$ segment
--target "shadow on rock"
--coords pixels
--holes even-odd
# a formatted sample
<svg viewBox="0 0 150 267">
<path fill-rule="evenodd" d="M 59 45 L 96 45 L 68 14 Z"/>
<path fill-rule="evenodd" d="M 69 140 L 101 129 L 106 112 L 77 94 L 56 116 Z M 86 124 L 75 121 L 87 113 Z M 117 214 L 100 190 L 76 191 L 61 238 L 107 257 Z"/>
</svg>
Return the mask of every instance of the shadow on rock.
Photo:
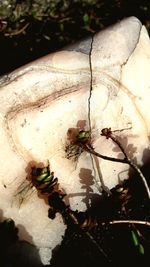
<svg viewBox="0 0 150 267">
<path fill-rule="evenodd" d="M 11 219 L 6 219 L 0 223 L 0 266 L 5 267 L 21 267 L 19 266 L 26 267 L 40 267 L 44 266 L 41 261 L 39 256 L 38 249 L 33 245 L 26 241 L 23 241 L 19 240 L 18 233 L 18 229 L 15 225 L 14 221 Z"/>
</svg>

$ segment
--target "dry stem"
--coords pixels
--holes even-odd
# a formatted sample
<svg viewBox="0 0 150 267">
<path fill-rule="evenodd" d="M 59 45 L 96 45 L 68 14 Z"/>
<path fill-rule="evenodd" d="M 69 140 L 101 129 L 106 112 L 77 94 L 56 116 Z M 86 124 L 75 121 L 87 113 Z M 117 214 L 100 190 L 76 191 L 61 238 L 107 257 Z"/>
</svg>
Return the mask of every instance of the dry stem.
<svg viewBox="0 0 150 267">
<path fill-rule="evenodd" d="M 112 221 L 111 221 L 108 223 L 113 225 L 114 224 L 138 224 L 143 225 L 150 226 L 150 222 L 146 221 L 136 220 L 114 220 Z"/>
<path fill-rule="evenodd" d="M 83 149 L 91 154 L 92 154 L 105 160 L 107 160 L 117 162 L 124 163 L 129 165 L 137 172 L 141 179 L 144 185 L 149 199 L 150 199 L 150 190 L 148 186 L 147 182 L 144 176 L 138 166 L 133 162 L 132 161 L 127 155 L 124 149 L 121 144 L 116 138 L 116 137 L 112 135 L 111 128 L 108 128 L 109 132 L 108 131 L 109 135 L 103 133 L 103 129 L 102 131 L 102 135 L 106 136 L 107 140 L 109 138 L 111 138 L 112 141 L 117 144 L 124 156 L 124 158 L 122 159 L 106 156 L 99 153 L 95 151 L 91 145 L 84 143 L 86 144 L 80 144 Z"/>
</svg>

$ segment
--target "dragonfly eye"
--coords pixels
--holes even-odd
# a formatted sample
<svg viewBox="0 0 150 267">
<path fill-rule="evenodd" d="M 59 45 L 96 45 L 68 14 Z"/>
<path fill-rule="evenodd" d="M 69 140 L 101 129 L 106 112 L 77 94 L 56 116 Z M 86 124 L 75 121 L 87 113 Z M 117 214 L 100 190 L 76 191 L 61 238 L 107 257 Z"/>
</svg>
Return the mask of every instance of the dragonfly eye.
<svg viewBox="0 0 150 267">
<path fill-rule="evenodd" d="M 82 130 L 80 131 L 79 132 L 77 137 L 77 141 L 83 143 L 88 142 L 90 140 L 91 136 L 91 135 L 90 131 L 86 131 Z"/>
<path fill-rule="evenodd" d="M 33 169 L 32 167 L 32 175 L 34 176 L 38 176 L 42 174 L 42 168 L 38 168 L 34 167 Z"/>
<path fill-rule="evenodd" d="M 49 175 L 50 174 L 49 167 L 39 168 L 34 167 L 33 169 L 32 167 L 32 176 L 33 176 L 37 177 L 46 174 L 44 175 Z"/>
</svg>

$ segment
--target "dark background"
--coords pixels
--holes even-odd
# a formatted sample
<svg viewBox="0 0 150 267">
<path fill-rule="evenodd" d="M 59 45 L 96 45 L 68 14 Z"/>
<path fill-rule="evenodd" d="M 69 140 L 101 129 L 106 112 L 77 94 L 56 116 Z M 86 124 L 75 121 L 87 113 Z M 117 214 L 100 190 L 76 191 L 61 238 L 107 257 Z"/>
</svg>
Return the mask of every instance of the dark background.
<svg viewBox="0 0 150 267">
<path fill-rule="evenodd" d="M 101 1 L 93 0 L 77 0 L 73 1 L 57 0 L 24 0 L 26 1 L 18 0 L 5 0 L 7 1 L 0 0 L 0 75 L 11 71 L 18 67 L 23 65 L 35 59 L 57 50 L 68 44 L 74 43 L 77 40 L 102 29 L 128 16 L 136 16 L 146 27 L 150 33 L 150 0 L 99 0 Z"/>
</svg>

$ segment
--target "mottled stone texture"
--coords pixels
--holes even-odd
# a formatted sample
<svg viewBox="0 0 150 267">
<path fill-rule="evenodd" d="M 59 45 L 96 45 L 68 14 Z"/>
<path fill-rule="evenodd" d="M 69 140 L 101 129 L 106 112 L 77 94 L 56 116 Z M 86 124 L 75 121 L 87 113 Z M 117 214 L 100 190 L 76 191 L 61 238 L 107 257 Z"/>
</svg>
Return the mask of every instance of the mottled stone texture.
<svg viewBox="0 0 150 267">
<path fill-rule="evenodd" d="M 150 101 L 150 77 L 149 73 L 150 67 L 150 44 L 148 35 L 145 28 L 136 17 L 131 17 L 73 46 L 47 56 L 29 64 L 0 79 L 0 99 L 0 164 L 1 168 L 0 183 L 0 207 L 5 217 L 11 217 L 18 224 L 24 226 L 26 231 L 20 230 L 20 236 L 42 248 L 47 247 L 53 248 L 61 241 L 65 228 L 60 215 L 54 220 L 49 220 L 47 216 L 48 207 L 43 200 L 38 197 L 35 189 L 24 190 L 18 195 L 18 188 L 26 179 L 29 162 L 41 162 L 46 164 L 48 159 L 52 168 L 59 180 L 60 185 L 68 195 L 68 199 L 72 209 L 85 210 L 89 205 L 87 192 L 89 186 L 91 194 L 99 194 L 104 186 L 110 188 L 117 184 L 119 180 L 128 177 L 128 166 L 122 163 L 110 162 L 93 157 L 93 161 L 89 154 L 85 152 L 80 155 L 77 161 L 73 161 L 73 158 L 68 159 L 65 152 L 68 129 L 80 128 L 88 130 L 91 125 L 94 149 L 102 154 L 117 157 L 122 157 L 121 153 L 113 142 L 99 135 L 102 128 L 111 127 L 115 132 L 128 155 L 140 164 L 148 160 L 150 121 L 149 105 Z M 24 198 L 20 207 L 20 197 Z"/>
</svg>

